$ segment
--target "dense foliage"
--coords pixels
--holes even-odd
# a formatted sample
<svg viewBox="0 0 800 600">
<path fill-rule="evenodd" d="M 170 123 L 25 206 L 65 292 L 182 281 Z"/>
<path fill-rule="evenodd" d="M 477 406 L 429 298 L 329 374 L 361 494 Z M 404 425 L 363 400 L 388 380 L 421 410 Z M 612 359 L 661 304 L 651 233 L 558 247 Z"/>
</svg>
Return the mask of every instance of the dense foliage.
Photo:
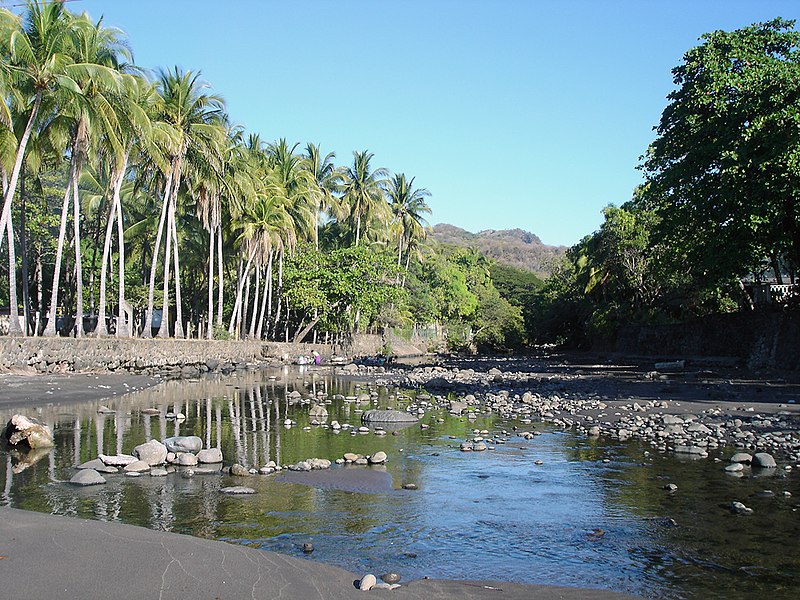
<svg viewBox="0 0 800 600">
<path fill-rule="evenodd" d="M 800 261 L 800 37 L 792 21 L 778 19 L 731 32 L 717 31 L 702 37 L 700 45 L 688 51 L 673 72 L 675 85 L 656 131 L 657 137 L 642 160 L 646 182 L 635 191 L 633 199 L 622 206 L 605 208 L 603 226 L 568 251 L 566 259 L 547 282 L 536 304 L 536 337 L 541 341 L 567 340 L 582 344 L 597 336 L 611 336 L 622 324 L 671 321 L 718 312 L 753 308 L 753 301 L 744 284 L 768 278 L 780 283 L 787 279 L 794 285 Z"/>
</svg>

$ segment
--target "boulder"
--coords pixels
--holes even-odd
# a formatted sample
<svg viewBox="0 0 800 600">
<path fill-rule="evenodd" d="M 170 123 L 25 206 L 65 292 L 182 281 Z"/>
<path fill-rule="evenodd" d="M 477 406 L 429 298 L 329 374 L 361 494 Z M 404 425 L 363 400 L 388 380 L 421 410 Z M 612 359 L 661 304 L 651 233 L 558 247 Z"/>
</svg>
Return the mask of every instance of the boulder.
<svg viewBox="0 0 800 600">
<path fill-rule="evenodd" d="M 198 459 L 196 455 L 190 452 L 178 452 L 176 456 L 174 463 L 181 466 L 196 466 L 198 463 Z"/>
<path fill-rule="evenodd" d="M 241 486 L 231 486 L 229 487 L 221 488 L 219 492 L 229 495 L 247 495 L 256 493 L 254 489 L 249 487 Z"/>
<path fill-rule="evenodd" d="M 32 449 L 43 448 L 50 448 L 54 446 L 53 436 L 50 428 L 42 423 L 37 419 L 24 416 L 25 415 L 16 414 L 11 417 L 7 424 L 3 435 L 11 446 L 25 445 Z"/>
<path fill-rule="evenodd" d="M 203 449 L 197 453 L 197 459 L 199 463 L 219 463 L 223 462 L 223 456 L 221 450 L 217 448 L 211 448 L 207 449 Z"/>
<path fill-rule="evenodd" d="M 239 464 L 235 464 L 230 467 L 230 475 L 234 476 L 245 477 L 250 476 L 249 470 L 243 466 Z"/>
<path fill-rule="evenodd" d="M 131 473 L 140 473 L 144 472 L 149 471 L 151 466 L 146 461 L 138 460 L 125 466 L 123 470 L 126 474 Z"/>
<path fill-rule="evenodd" d="M 106 479 L 96 471 L 92 469 L 81 469 L 70 480 L 70 484 L 81 486 L 87 486 L 104 484 L 106 483 Z"/>
<path fill-rule="evenodd" d="M 372 589 L 377 583 L 377 577 L 373 574 L 365 574 L 359 582 L 359 590 L 364 591 L 368 591 Z"/>
<path fill-rule="evenodd" d="M 382 464 L 386 463 L 388 457 L 387 457 L 386 453 L 382 451 L 378 451 L 369 457 L 369 464 Z"/>
<path fill-rule="evenodd" d="M 767 453 L 757 453 L 753 456 L 752 465 L 753 467 L 766 468 L 776 468 L 777 466 L 776 462 L 773 456 Z"/>
<path fill-rule="evenodd" d="M 139 445 L 134 448 L 133 453 L 141 461 L 145 462 L 150 466 L 154 466 L 166 463 L 167 453 L 167 449 L 165 445 L 156 440 L 151 440 L 143 444 Z"/>
<path fill-rule="evenodd" d="M 738 452 L 733 455 L 730 459 L 730 463 L 738 463 L 751 464 L 753 457 L 749 453 Z"/>
<path fill-rule="evenodd" d="M 372 409 L 365 411 L 362 415 L 362 422 L 367 423 L 381 422 L 382 423 L 412 423 L 417 421 L 417 417 L 409 413 L 402 411 L 388 409 L 386 410 Z"/>
<path fill-rule="evenodd" d="M 122 454 L 116 455 L 108 455 L 100 454 L 99 458 L 106 466 L 120 467 L 124 467 L 138 460 L 137 458 L 131 455 Z"/>
<path fill-rule="evenodd" d="M 468 406 L 466 402 L 456 401 L 454 400 L 450 402 L 449 411 L 454 414 L 459 415 L 466 410 L 467 406 Z"/>
<path fill-rule="evenodd" d="M 165 439 L 163 442 L 169 452 L 173 452 L 177 453 L 182 452 L 189 452 L 195 454 L 199 452 L 202 449 L 203 445 L 201 438 L 194 436 L 176 436 Z"/>
</svg>

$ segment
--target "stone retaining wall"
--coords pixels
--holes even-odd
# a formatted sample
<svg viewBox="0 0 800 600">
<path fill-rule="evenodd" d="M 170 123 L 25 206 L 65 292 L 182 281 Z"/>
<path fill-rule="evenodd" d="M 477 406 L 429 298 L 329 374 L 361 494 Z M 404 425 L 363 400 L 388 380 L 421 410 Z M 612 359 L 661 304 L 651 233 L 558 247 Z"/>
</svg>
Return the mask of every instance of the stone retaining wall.
<svg viewBox="0 0 800 600">
<path fill-rule="evenodd" d="M 384 342 L 380 335 L 357 335 L 346 348 L 320 344 L 222 340 L 188 340 L 89 338 L 0 337 L 0 371 L 16 369 L 34 369 L 39 372 L 104 371 L 118 370 L 148 372 L 187 368 L 200 371 L 233 369 L 276 360 L 287 360 L 293 363 L 300 355 L 309 356 L 316 350 L 325 360 L 335 354 L 353 357 L 376 355 Z M 419 354 L 421 350 L 410 344 L 399 349 L 406 355 Z"/>
</svg>

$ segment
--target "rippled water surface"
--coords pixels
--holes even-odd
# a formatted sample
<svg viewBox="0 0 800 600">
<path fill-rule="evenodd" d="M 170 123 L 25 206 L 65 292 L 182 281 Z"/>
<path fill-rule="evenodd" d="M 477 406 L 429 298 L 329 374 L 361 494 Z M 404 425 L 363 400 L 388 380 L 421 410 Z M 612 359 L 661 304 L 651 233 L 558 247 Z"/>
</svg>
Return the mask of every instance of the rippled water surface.
<svg viewBox="0 0 800 600">
<path fill-rule="evenodd" d="M 62 406 L 52 404 L 29 410 L 55 429 L 56 449 L 39 457 L 21 457 L 3 450 L 0 472 L 4 486 L 0 502 L 18 508 L 127 523 L 232 542 L 301 556 L 304 542 L 314 543 L 313 559 L 338 565 L 358 573 L 396 571 L 407 581 L 421 577 L 487 579 L 616 589 L 650 597 L 800 598 L 800 479 L 797 472 L 731 478 L 714 460 L 684 461 L 652 453 L 638 443 L 587 439 L 537 423 L 526 425 L 483 414 L 472 421 L 435 409 L 421 418 L 427 429 L 414 425 L 387 436 L 358 435 L 310 425 L 307 402 L 287 397 L 291 391 L 328 400 L 329 421 L 360 425 L 361 410 L 409 403 L 395 389 L 373 388 L 379 395 L 367 404 L 334 399 L 358 394 L 357 383 L 331 378 L 325 370 L 260 372 L 230 378 L 175 382 L 105 402 L 116 414 L 98 415 L 99 402 Z M 175 435 L 199 435 L 207 446 L 220 446 L 227 466 L 234 462 L 259 467 L 271 460 L 287 465 L 313 456 L 334 460 L 348 451 L 367 455 L 382 449 L 390 456 L 386 467 L 339 467 L 344 489 L 332 487 L 331 472 L 316 487 L 283 482 L 274 476 L 254 476 L 244 480 L 219 474 L 133 478 L 110 474 L 108 485 L 77 489 L 67 483 L 76 465 L 102 454 L 129 453 L 144 440 Z M 473 430 L 488 430 L 487 439 L 509 432 L 508 441 L 484 452 L 460 452 L 459 442 L 474 436 Z M 254 487 L 256 495 L 230 498 L 218 489 L 236 484 Z M 735 516 L 724 506 L 736 499 L 755 509 L 753 516 Z M 530 441 L 515 435 L 515 429 L 540 433 Z M 678 484 L 678 492 L 671 494 L 662 489 L 668 481 Z M 165 416 L 180 412 L 188 418 L 180 423 Z M 143 415 L 144 408 L 159 408 L 160 415 Z M 293 428 L 283 426 L 286 418 L 298 422 Z M 407 483 L 417 484 L 418 490 L 401 489 Z"/>
</svg>

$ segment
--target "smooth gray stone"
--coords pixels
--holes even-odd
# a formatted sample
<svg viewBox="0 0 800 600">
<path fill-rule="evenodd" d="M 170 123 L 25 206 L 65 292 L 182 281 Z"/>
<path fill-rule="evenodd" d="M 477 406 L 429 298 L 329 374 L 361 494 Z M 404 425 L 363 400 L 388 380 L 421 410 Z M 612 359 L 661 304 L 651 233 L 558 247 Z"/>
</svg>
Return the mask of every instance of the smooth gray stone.
<svg viewBox="0 0 800 600">
<path fill-rule="evenodd" d="M 76 467 L 78 469 L 93 469 L 97 470 L 107 466 L 98 458 L 87 461 L 81 464 Z"/>
<path fill-rule="evenodd" d="M 739 452 L 734 454 L 730 459 L 730 463 L 741 463 L 750 464 L 752 461 L 752 456 L 748 453 Z"/>
<path fill-rule="evenodd" d="M 144 461 L 138 460 L 125 466 L 123 470 L 126 474 L 135 473 L 140 473 L 145 472 L 150 470 L 150 465 Z"/>
<path fill-rule="evenodd" d="M 191 453 L 187 452 L 179 452 L 176 456 L 176 458 L 173 463 L 182 466 L 197 466 L 198 462 L 197 456 Z"/>
<path fill-rule="evenodd" d="M 81 486 L 87 486 L 105 484 L 107 480 L 94 469 L 82 469 L 70 479 L 70 484 Z"/>
<path fill-rule="evenodd" d="M 210 448 L 201 450 L 197 454 L 197 461 L 200 463 L 219 463 L 223 462 L 223 456 L 221 450 L 217 448 Z"/>
<path fill-rule="evenodd" d="M 165 445 L 156 440 L 151 440 L 143 444 L 139 445 L 134 448 L 133 453 L 136 456 L 142 461 L 146 462 L 149 466 L 154 466 L 162 464 L 166 462 L 167 454 L 167 449 Z"/>
<path fill-rule="evenodd" d="M 201 438 L 194 436 L 175 436 L 165 439 L 163 442 L 169 452 L 173 452 L 177 453 L 182 452 L 190 452 L 194 454 L 198 453 L 202 449 L 203 445 Z"/>
<path fill-rule="evenodd" d="M 417 417 L 404 411 L 390 410 L 371 409 L 366 411 L 362 415 L 362 422 L 369 423 L 373 422 L 396 423 L 411 423 L 417 421 Z"/>
<path fill-rule="evenodd" d="M 123 454 L 117 455 L 108 455 L 100 454 L 99 458 L 104 464 L 108 466 L 123 467 L 134 462 L 138 460 L 135 456 Z"/>
<path fill-rule="evenodd" d="M 767 453 L 757 453 L 753 456 L 752 465 L 753 467 L 766 468 L 776 468 L 777 464 L 773 456 Z"/>
</svg>

